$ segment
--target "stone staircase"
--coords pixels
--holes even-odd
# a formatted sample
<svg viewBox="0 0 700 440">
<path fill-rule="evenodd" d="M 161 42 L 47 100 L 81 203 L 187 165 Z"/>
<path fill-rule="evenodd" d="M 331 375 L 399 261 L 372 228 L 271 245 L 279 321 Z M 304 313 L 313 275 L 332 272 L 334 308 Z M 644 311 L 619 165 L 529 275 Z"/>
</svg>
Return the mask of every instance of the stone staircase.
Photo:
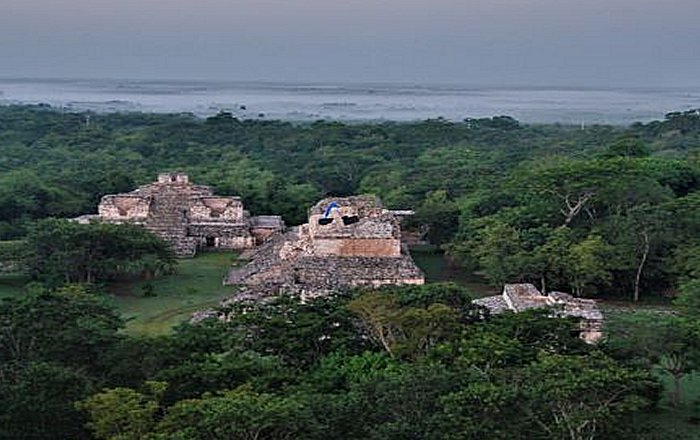
<svg viewBox="0 0 700 440">
<path fill-rule="evenodd" d="M 196 251 L 196 239 L 192 237 L 187 237 L 187 220 L 186 216 L 188 207 L 180 205 L 182 198 L 177 196 L 159 195 L 152 202 L 147 220 L 145 225 L 148 230 L 164 239 L 171 244 L 175 253 L 179 256 L 193 256 Z"/>
</svg>

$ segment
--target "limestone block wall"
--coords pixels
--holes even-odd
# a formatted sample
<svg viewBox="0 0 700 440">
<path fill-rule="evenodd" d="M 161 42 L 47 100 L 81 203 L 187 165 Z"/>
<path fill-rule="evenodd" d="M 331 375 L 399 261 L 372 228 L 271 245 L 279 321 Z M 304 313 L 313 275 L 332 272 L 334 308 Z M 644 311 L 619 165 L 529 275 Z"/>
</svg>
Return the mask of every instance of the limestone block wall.
<svg viewBox="0 0 700 440">
<path fill-rule="evenodd" d="M 222 249 L 247 249 L 255 246 L 255 239 L 250 233 L 245 224 L 234 225 L 226 224 L 207 223 L 203 224 L 190 224 L 187 229 L 187 235 L 195 238 L 199 247 L 210 247 L 212 239 L 214 247 Z"/>
<path fill-rule="evenodd" d="M 415 284 L 419 285 L 424 284 L 424 275 L 413 263 L 409 256 L 402 256 L 397 258 L 351 257 L 346 258 L 336 257 L 307 257 L 295 262 L 294 274 L 296 283 L 304 285 L 319 286 L 370 286 L 375 287 L 386 285 Z"/>
<path fill-rule="evenodd" d="M 371 217 L 381 215 L 384 210 L 381 201 L 378 197 L 371 195 L 360 195 L 338 198 L 327 198 L 320 201 L 310 209 L 309 216 L 323 214 L 326 209 L 331 203 L 336 202 L 342 212 L 347 208 L 361 217 Z"/>
<path fill-rule="evenodd" d="M 240 199 L 236 197 L 205 196 L 207 197 L 197 197 L 190 200 L 189 217 L 192 221 L 222 221 L 235 222 L 242 221 L 244 216 L 244 212 L 242 203 Z"/>
<path fill-rule="evenodd" d="M 193 237 L 197 248 L 202 249 L 212 248 L 216 249 L 233 250 L 240 250 L 249 249 L 253 247 L 255 243 L 251 237 Z"/>
<path fill-rule="evenodd" d="M 317 238 L 313 240 L 313 254 L 320 256 L 359 257 L 397 257 L 401 255 L 401 245 L 400 240 L 391 238 L 378 239 L 356 238 Z"/>
<path fill-rule="evenodd" d="M 424 278 L 408 278 L 398 279 L 388 278 L 387 279 L 364 281 L 360 281 L 353 284 L 356 286 L 377 287 L 388 285 L 421 285 L 425 284 Z"/>
<path fill-rule="evenodd" d="M 250 236 L 238 236 L 234 237 L 222 237 L 218 238 L 218 243 L 217 247 L 223 249 L 239 250 L 251 248 L 255 246 L 255 242 L 254 237 Z"/>
<path fill-rule="evenodd" d="M 126 195 L 107 195 L 103 197 L 98 207 L 98 213 L 101 218 L 108 220 L 113 220 L 120 221 L 136 219 L 140 220 L 144 219 L 148 216 L 152 199 L 148 196 Z"/>
<path fill-rule="evenodd" d="M 173 183 L 185 184 L 189 183 L 189 178 L 187 174 L 174 172 L 175 173 L 160 173 L 158 176 L 158 183 L 164 183 L 162 184 Z"/>
<path fill-rule="evenodd" d="M 262 243 L 266 241 L 273 235 L 280 231 L 276 229 L 262 228 L 251 228 L 250 231 L 254 238 L 256 243 L 258 244 Z"/>
<path fill-rule="evenodd" d="M 255 238 L 257 244 L 261 244 L 277 233 L 283 232 L 285 230 L 285 226 L 284 222 L 280 216 L 264 215 L 262 216 L 257 216 L 249 217 L 250 232 Z"/>
<path fill-rule="evenodd" d="M 172 245 L 176 254 L 183 257 L 190 257 L 195 255 L 197 247 L 197 243 L 195 238 L 191 237 L 182 237 L 173 243 L 172 241 Z"/>
<path fill-rule="evenodd" d="M 334 220 L 327 224 L 323 223 L 324 216 L 316 214 L 310 216 L 308 226 L 309 234 L 313 237 L 346 237 L 369 238 L 384 238 L 391 237 L 398 238 L 400 235 L 400 227 L 398 222 L 395 217 L 387 213 L 381 216 L 369 217 L 358 217 L 356 223 L 346 225 L 338 211 L 334 211 L 334 215 L 328 216 Z"/>
</svg>

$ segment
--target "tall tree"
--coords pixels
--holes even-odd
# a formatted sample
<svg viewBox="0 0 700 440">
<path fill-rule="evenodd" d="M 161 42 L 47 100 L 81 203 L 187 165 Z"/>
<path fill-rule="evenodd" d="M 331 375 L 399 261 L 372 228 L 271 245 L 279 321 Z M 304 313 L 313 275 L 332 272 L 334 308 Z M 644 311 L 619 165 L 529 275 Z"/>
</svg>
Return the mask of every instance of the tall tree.
<svg viewBox="0 0 700 440">
<path fill-rule="evenodd" d="M 37 223 L 26 238 L 26 265 L 32 277 L 53 286 L 69 283 L 93 283 L 124 274 L 145 274 L 149 275 L 167 273 L 174 269 L 176 262 L 174 255 L 168 245 L 159 238 L 139 226 L 130 224 L 116 225 L 101 223 L 81 224 L 64 220 L 48 219 Z"/>
</svg>

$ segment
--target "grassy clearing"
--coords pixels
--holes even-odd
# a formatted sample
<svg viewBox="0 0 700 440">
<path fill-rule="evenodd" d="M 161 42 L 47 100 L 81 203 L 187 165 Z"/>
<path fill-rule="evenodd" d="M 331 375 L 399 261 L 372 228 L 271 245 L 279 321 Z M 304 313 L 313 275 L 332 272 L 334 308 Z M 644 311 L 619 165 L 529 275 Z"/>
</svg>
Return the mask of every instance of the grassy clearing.
<svg viewBox="0 0 700 440">
<path fill-rule="evenodd" d="M 231 286 L 222 286 L 223 277 L 236 259 L 235 253 L 207 253 L 199 255 L 195 258 L 181 260 L 176 274 L 149 281 L 143 280 L 113 283 L 108 286 L 108 290 L 113 294 L 115 304 L 127 322 L 126 332 L 132 334 L 144 334 L 153 335 L 166 334 L 177 324 L 187 320 L 193 312 L 215 306 L 234 290 Z M 143 296 L 148 289 L 152 290 L 153 296 Z"/>
</svg>

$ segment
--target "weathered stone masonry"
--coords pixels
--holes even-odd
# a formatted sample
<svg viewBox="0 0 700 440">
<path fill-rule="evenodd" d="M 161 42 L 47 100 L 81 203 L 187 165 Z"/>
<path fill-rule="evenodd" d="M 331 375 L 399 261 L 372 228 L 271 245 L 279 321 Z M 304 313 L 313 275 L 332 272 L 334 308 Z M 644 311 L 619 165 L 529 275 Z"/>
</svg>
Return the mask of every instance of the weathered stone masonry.
<svg viewBox="0 0 700 440">
<path fill-rule="evenodd" d="M 580 338 L 589 343 L 597 342 L 602 338 L 603 316 L 597 305 L 596 301 L 588 299 L 576 298 L 569 294 L 561 292 L 551 292 L 545 295 L 540 292 L 533 284 L 524 284 L 506 284 L 501 295 L 491 296 L 474 300 L 474 303 L 489 309 L 491 313 L 498 314 L 507 311 L 519 312 L 531 309 L 550 308 L 552 316 L 569 317 L 574 317 L 579 319 Z"/>
<path fill-rule="evenodd" d="M 188 175 L 181 173 L 161 173 L 156 182 L 142 186 L 129 193 L 103 196 L 98 208 L 98 215 L 90 215 L 79 217 L 76 221 L 85 222 L 95 220 L 112 223 L 132 223 L 141 225 L 170 243 L 178 256 L 193 256 L 198 249 L 216 248 L 223 249 L 249 249 L 262 242 L 273 234 L 283 231 L 284 225 L 280 217 L 276 216 L 251 217 L 244 209 L 240 197 L 226 196 L 215 196 L 211 187 L 191 184 Z"/>
<path fill-rule="evenodd" d="M 401 243 L 401 233 L 399 221 L 393 213 L 383 208 L 379 200 L 372 196 L 354 196 L 350 197 L 323 200 L 311 208 L 308 223 L 291 229 L 284 234 L 279 234 L 255 250 L 247 252 L 250 263 L 243 267 L 232 269 L 226 280 L 227 284 L 244 286 L 241 295 L 248 297 L 264 296 L 284 292 L 298 293 L 305 297 L 325 295 L 346 287 L 409 284 L 424 284 L 424 276 Z"/>
</svg>

